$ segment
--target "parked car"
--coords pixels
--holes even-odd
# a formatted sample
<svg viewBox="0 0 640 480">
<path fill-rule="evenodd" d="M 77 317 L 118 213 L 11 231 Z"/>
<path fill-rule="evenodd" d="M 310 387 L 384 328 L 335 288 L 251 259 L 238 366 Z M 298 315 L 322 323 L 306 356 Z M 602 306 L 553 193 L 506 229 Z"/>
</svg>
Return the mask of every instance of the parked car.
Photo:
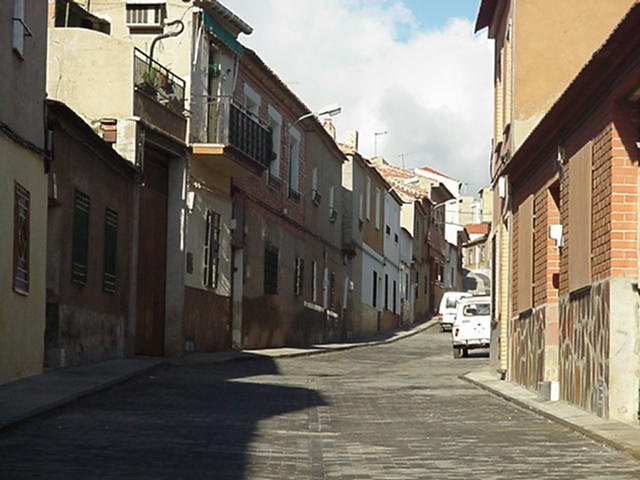
<svg viewBox="0 0 640 480">
<path fill-rule="evenodd" d="M 455 320 L 452 327 L 452 338 L 453 354 L 454 358 L 459 358 L 468 355 L 468 350 L 479 348 L 488 348 L 490 344 L 491 302 L 490 296 L 474 296 L 460 299 L 457 306 L 457 312 Z"/>
<path fill-rule="evenodd" d="M 456 314 L 458 301 L 462 298 L 470 296 L 472 295 L 468 292 L 450 291 L 444 293 L 440 303 L 438 317 L 440 326 L 443 331 L 450 331 L 454 322 Z"/>
</svg>

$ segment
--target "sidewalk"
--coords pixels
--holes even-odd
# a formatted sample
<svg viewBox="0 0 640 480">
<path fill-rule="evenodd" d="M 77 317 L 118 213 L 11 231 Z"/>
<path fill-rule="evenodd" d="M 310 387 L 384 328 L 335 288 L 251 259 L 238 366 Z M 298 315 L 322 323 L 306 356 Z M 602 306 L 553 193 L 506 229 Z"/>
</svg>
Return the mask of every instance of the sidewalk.
<svg viewBox="0 0 640 480">
<path fill-rule="evenodd" d="M 561 424 L 596 441 L 627 453 L 640 460 L 640 427 L 612 420 L 606 420 L 579 408 L 562 401 L 553 402 L 540 399 L 538 395 L 517 384 L 502 380 L 495 374 L 488 370 L 481 370 L 466 374 L 461 378 L 502 398 L 521 407 L 532 411 L 548 419 Z"/>
<path fill-rule="evenodd" d="M 286 358 L 327 353 L 394 342 L 425 330 L 436 323 L 434 319 L 409 329 L 400 329 L 363 340 L 354 342 L 316 345 L 300 348 L 279 348 L 213 353 L 199 353 L 172 360 L 162 358 L 144 357 L 111 360 L 98 363 L 56 370 L 0 385 L 0 431 L 34 416 L 62 407 L 79 399 L 110 388 L 133 378 L 170 364 L 177 365 L 192 365 L 267 358 Z"/>
</svg>

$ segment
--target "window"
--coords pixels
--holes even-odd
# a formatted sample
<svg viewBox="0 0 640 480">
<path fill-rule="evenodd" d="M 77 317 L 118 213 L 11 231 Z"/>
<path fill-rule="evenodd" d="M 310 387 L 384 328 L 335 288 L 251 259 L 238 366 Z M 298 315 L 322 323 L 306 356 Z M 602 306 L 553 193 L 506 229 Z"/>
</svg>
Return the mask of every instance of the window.
<svg viewBox="0 0 640 480">
<path fill-rule="evenodd" d="M 328 268 L 324 267 L 323 284 L 323 307 L 325 308 L 329 308 L 329 273 Z"/>
<path fill-rule="evenodd" d="M 110 208 L 106 208 L 105 219 L 104 244 L 103 247 L 104 251 L 103 270 L 103 290 L 107 292 L 116 292 L 117 265 L 117 243 L 118 221 L 118 213 Z"/>
<path fill-rule="evenodd" d="M 14 0 L 13 23 L 13 39 L 12 43 L 14 51 L 22 58 L 24 54 L 24 39 L 25 35 L 31 35 L 28 29 L 26 28 L 24 10 L 24 0 Z"/>
<path fill-rule="evenodd" d="M 463 307 L 463 315 L 466 316 L 490 315 L 490 303 L 479 303 L 477 304 L 468 304 Z"/>
<path fill-rule="evenodd" d="M 126 21 L 127 25 L 137 27 L 160 27 L 162 24 L 165 16 L 164 13 L 164 6 L 159 2 L 155 4 L 137 4 L 129 3 L 126 7 Z"/>
<path fill-rule="evenodd" d="M 365 194 L 366 198 L 366 216 L 367 220 L 370 220 L 371 212 L 371 180 L 368 176 L 366 179 L 366 190 Z"/>
<path fill-rule="evenodd" d="M 419 274 L 420 273 L 416 272 L 415 279 L 415 299 L 418 299 L 419 295 Z"/>
<path fill-rule="evenodd" d="M 389 225 L 386 225 L 385 228 L 385 233 L 388 235 L 392 234 L 391 233 L 391 229 Z"/>
<path fill-rule="evenodd" d="M 384 285 L 385 291 L 384 302 L 384 306 L 385 310 L 388 310 L 388 306 L 389 306 L 388 302 L 388 298 L 389 282 L 388 274 L 385 274 L 385 280 Z"/>
<path fill-rule="evenodd" d="M 397 233 L 394 234 L 394 239 L 395 243 L 398 243 L 399 241 L 399 237 Z"/>
<path fill-rule="evenodd" d="M 300 140 L 300 135 L 296 129 L 290 129 L 289 161 L 289 173 L 288 177 L 289 191 L 289 196 L 297 199 L 300 195 L 299 190 L 299 184 Z"/>
<path fill-rule="evenodd" d="M 245 107 L 246 111 L 256 118 L 260 117 L 259 116 L 259 112 L 261 103 L 261 98 L 259 94 L 249 85 L 245 82 L 243 90 L 245 97 Z"/>
<path fill-rule="evenodd" d="M 329 218 L 331 222 L 335 222 L 337 220 L 338 216 L 338 212 L 336 208 L 335 207 L 335 187 L 331 186 L 329 190 Z"/>
<path fill-rule="evenodd" d="M 269 105 L 268 111 L 269 117 L 269 124 L 272 135 L 272 158 L 269 167 L 269 175 L 276 178 L 280 178 L 280 161 L 281 141 L 282 117 L 279 112 Z"/>
<path fill-rule="evenodd" d="M 393 310 L 391 310 L 395 313 L 396 313 L 397 305 L 397 283 L 394 279 L 393 284 L 393 288 L 392 292 L 393 304 L 392 303 Z"/>
<path fill-rule="evenodd" d="M 318 184 L 318 168 L 315 166 L 312 170 L 311 183 L 311 195 L 312 195 L 311 199 L 314 205 L 318 206 L 321 201 L 321 195 L 319 191 Z"/>
<path fill-rule="evenodd" d="M 360 192 L 359 197 L 358 217 L 360 221 L 363 221 L 364 217 L 364 203 L 363 194 L 361 193 Z"/>
<path fill-rule="evenodd" d="M 294 294 L 297 296 L 303 294 L 304 265 L 304 259 L 300 257 L 295 259 L 295 264 L 294 287 Z"/>
<path fill-rule="evenodd" d="M 311 268 L 311 299 L 313 303 L 317 302 L 317 263 L 314 261 L 312 261 Z"/>
<path fill-rule="evenodd" d="M 14 290 L 20 293 L 27 294 L 29 291 L 30 280 L 29 263 L 30 258 L 29 254 L 30 234 L 30 192 L 17 183 L 15 183 L 14 194 L 14 232 L 13 251 L 14 263 L 13 282 Z"/>
<path fill-rule="evenodd" d="M 206 287 L 214 289 L 217 287 L 219 264 L 220 221 L 220 215 L 213 211 L 207 210 L 206 221 L 203 258 L 203 282 Z"/>
<path fill-rule="evenodd" d="M 278 261 L 279 251 L 277 247 L 273 246 L 265 246 L 264 263 L 264 294 L 278 294 Z"/>
<path fill-rule="evenodd" d="M 74 205 L 72 240 L 72 259 L 71 280 L 75 283 L 84 285 L 87 281 L 88 267 L 89 220 L 90 204 L 90 197 L 79 190 L 75 190 Z"/>
<path fill-rule="evenodd" d="M 428 292 L 428 277 L 426 276 L 424 276 L 424 294 L 426 295 Z"/>
<path fill-rule="evenodd" d="M 377 274 L 374 270 L 373 273 L 373 280 L 372 301 L 372 306 L 375 307 L 377 306 Z"/>
<path fill-rule="evenodd" d="M 381 190 L 378 188 L 376 188 L 376 206 L 375 204 L 376 211 L 375 215 L 376 215 L 375 223 L 376 229 L 380 229 L 382 222 L 383 214 L 381 206 Z"/>
<path fill-rule="evenodd" d="M 336 276 L 334 272 L 330 272 L 329 283 L 329 306 L 328 304 L 329 309 L 334 310 L 336 309 Z"/>
</svg>

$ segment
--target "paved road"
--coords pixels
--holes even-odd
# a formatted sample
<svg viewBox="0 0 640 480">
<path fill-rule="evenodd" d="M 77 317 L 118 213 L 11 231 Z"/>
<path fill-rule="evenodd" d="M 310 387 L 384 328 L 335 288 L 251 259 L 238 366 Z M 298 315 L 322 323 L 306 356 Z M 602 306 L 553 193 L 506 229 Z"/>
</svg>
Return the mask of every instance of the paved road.
<svg viewBox="0 0 640 480">
<path fill-rule="evenodd" d="M 640 464 L 629 457 L 599 445 L 556 424 L 519 409 L 456 378 L 460 374 L 488 363 L 483 355 L 453 360 L 447 336 L 434 329 L 396 343 L 330 354 L 276 361 L 260 360 L 224 364 L 175 367 L 136 380 L 0 434 L 0 479 L 26 478 L 211 479 L 373 479 L 396 480 L 421 479 L 640 479 Z"/>
</svg>

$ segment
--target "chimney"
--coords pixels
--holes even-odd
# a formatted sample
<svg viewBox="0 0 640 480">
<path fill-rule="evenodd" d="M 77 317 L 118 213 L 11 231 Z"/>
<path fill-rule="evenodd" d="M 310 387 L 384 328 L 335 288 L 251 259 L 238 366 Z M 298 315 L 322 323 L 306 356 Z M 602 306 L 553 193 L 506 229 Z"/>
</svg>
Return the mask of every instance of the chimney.
<svg viewBox="0 0 640 480">
<path fill-rule="evenodd" d="M 324 128 L 335 141 L 336 138 L 336 129 L 331 119 L 329 118 L 328 118 L 323 120 L 322 124 Z"/>
<path fill-rule="evenodd" d="M 350 130 L 346 132 L 346 137 L 345 144 L 353 148 L 355 150 L 353 151 L 358 151 L 359 136 L 359 132 L 356 130 Z"/>
</svg>

